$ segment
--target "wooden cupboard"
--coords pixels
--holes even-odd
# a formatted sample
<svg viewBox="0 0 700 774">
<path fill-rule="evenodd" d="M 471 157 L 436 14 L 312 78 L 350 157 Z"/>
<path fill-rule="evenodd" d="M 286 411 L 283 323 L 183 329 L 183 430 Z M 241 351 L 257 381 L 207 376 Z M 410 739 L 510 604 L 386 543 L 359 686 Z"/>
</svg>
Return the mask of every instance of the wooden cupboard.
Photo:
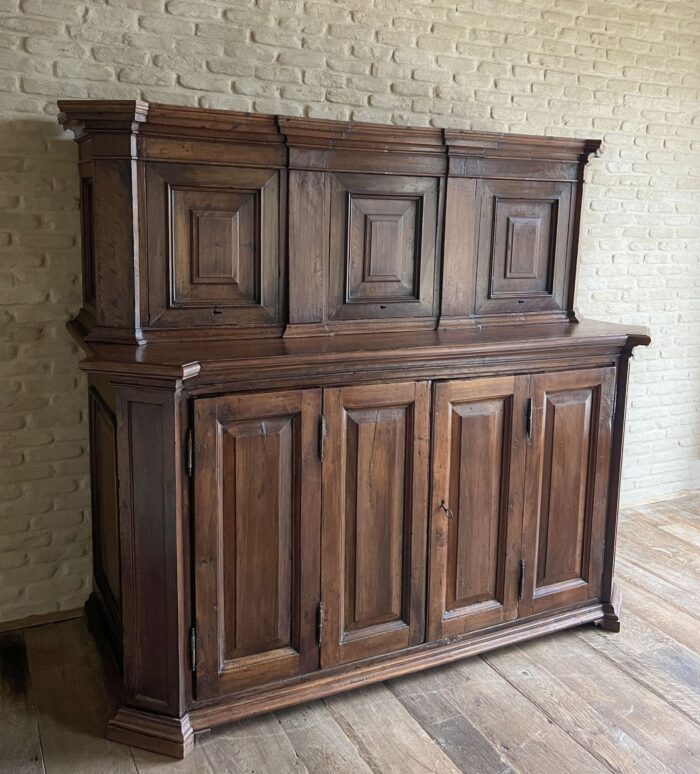
<svg viewBox="0 0 700 774">
<path fill-rule="evenodd" d="M 620 596 L 612 580 L 629 361 L 635 346 L 650 343 L 643 329 L 579 319 L 573 307 L 584 167 L 599 142 L 333 122 L 113 101 L 61 101 L 60 123 L 72 129 L 80 146 L 83 280 L 83 307 L 68 327 L 86 352 L 81 367 L 89 373 L 94 585 L 86 610 L 114 678 L 119 709 L 107 728 L 109 738 L 181 758 L 192 748 L 195 731 L 411 672 L 572 626 L 594 623 L 611 630 L 619 628 Z"/>
</svg>

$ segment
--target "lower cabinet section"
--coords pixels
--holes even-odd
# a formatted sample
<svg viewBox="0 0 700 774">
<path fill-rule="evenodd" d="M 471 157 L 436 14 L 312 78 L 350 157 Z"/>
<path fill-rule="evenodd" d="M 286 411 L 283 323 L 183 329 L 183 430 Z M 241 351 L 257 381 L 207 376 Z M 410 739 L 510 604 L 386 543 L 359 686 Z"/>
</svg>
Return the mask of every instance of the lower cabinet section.
<svg viewBox="0 0 700 774">
<path fill-rule="evenodd" d="M 568 609 L 600 599 L 616 369 L 603 368 L 429 383 L 423 381 L 224 396 L 194 400 L 194 513 L 192 534 L 196 656 L 194 697 L 199 701 L 242 692 L 315 672 L 396 654 L 416 646 L 468 636 L 535 614 Z"/>
<path fill-rule="evenodd" d="M 616 369 L 608 368 L 440 383 L 436 386 L 433 425 L 433 476 L 429 632 L 430 639 L 452 637 L 518 618 L 578 604 L 600 597 L 601 590 Z"/>
</svg>

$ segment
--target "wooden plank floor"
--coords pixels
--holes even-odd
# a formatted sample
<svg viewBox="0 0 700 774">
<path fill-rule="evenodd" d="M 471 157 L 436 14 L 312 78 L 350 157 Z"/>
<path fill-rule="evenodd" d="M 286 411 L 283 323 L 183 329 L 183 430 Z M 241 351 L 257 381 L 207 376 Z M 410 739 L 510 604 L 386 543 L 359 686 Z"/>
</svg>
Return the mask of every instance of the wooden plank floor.
<svg viewBox="0 0 700 774">
<path fill-rule="evenodd" d="M 623 591 L 623 629 L 615 636 L 588 626 L 351 693 L 234 724 L 201 737 L 191 757 L 179 762 L 106 741 L 102 733 L 111 711 L 98 655 L 82 618 L 0 635 L 0 773 L 126 774 L 172 772 L 250 774 L 369 772 L 405 774 L 432 772 L 533 772 L 537 774 L 587 774 L 595 772 L 700 772 L 700 493 L 625 511 L 622 519 L 617 577 Z"/>
</svg>

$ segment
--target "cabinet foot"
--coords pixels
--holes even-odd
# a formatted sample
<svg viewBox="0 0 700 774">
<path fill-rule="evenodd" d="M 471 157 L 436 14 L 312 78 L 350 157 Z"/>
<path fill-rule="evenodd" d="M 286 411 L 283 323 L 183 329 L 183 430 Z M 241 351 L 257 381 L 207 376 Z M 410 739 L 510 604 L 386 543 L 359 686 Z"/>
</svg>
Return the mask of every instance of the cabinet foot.
<svg viewBox="0 0 700 774">
<path fill-rule="evenodd" d="M 123 706 L 108 723 L 107 739 L 175 758 L 184 758 L 194 747 L 194 734 L 187 713 L 179 718 L 167 717 Z"/>
<path fill-rule="evenodd" d="M 622 602 L 622 596 L 618 586 L 613 584 L 613 588 L 610 601 L 603 603 L 603 618 L 595 621 L 595 625 L 604 630 L 616 633 L 620 631 L 620 622 Z"/>
</svg>

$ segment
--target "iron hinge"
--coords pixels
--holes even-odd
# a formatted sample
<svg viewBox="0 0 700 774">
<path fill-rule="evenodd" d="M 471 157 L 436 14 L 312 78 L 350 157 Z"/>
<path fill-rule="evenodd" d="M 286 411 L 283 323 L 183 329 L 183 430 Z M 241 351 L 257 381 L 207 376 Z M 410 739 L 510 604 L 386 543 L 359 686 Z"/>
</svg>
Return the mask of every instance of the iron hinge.
<svg viewBox="0 0 700 774">
<path fill-rule="evenodd" d="M 325 442 L 327 431 L 327 427 L 325 415 L 321 415 L 319 419 L 318 430 L 318 450 L 319 458 L 322 462 L 324 459 L 324 454 Z"/>
<path fill-rule="evenodd" d="M 191 427 L 187 432 L 186 436 L 185 453 L 186 468 L 188 477 L 192 477 L 193 471 L 193 433 Z"/>
<path fill-rule="evenodd" d="M 317 619 L 316 623 L 317 635 L 317 643 L 319 647 L 321 647 L 324 622 L 324 610 L 322 602 L 319 602 L 317 609 Z"/>
<path fill-rule="evenodd" d="M 190 651 L 191 671 L 196 673 L 197 665 L 197 649 L 196 630 L 194 626 L 190 627 Z"/>
<path fill-rule="evenodd" d="M 533 409 L 533 402 L 531 398 L 528 398 L 526 404 L 526 437 L 529 442 L 532 438 L 532 431 Z"/>
<path fill-rule="evenodd" d="M 520 562 L 518 582 L 518 600 L 522 600 L 524 591 L 525 564 L 525 560 L 521 558 Z"/>
</svg>

